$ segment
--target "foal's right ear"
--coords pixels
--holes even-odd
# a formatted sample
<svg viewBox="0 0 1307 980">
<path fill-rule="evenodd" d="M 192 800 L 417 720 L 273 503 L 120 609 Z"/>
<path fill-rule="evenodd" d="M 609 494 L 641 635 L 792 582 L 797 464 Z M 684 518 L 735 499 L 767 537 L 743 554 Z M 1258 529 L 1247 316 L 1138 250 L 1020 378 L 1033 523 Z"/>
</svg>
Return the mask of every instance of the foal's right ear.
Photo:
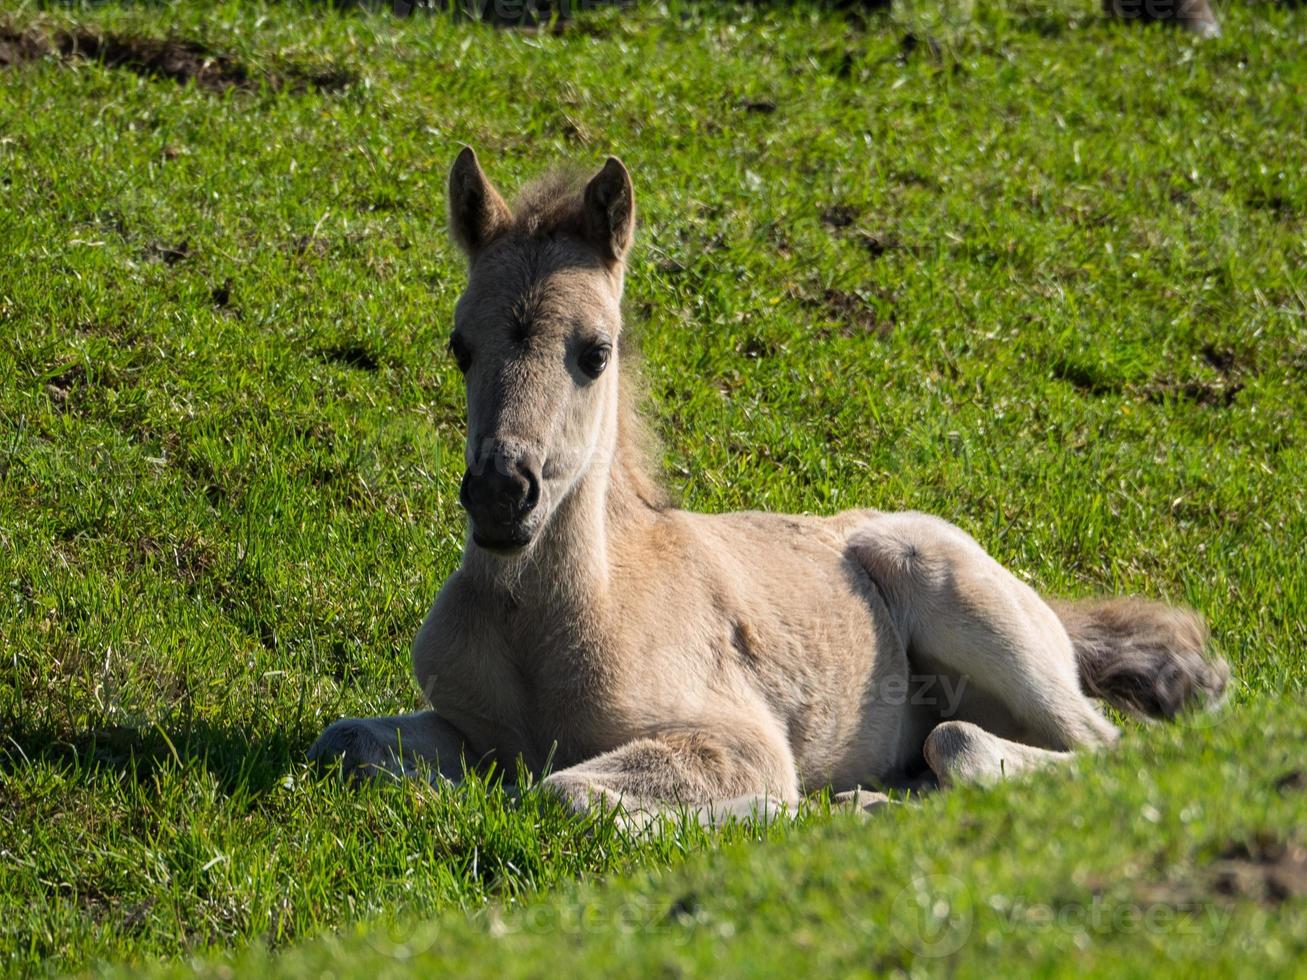
<svg viewBox="0 0 1307 980">
<path fill-rule="evenodd" d="M 601 171 L 587 184 L 584 193 L 584 227 L 586 236 L 606 260 L 614 264 L 622 261 L 632 242 L 635 219 L 634 193 L 630 176 L 622 162 L 617 157 L 609 157 Z"/>
<path fill-rule="evenodd" d="M 456 243 L 470 260 L 497 233 L 511 221 L 511 214 L 503 199 L 486 178 L 471 147 L 465 146 L 460 152 L 451 169 L 449 177 L 449 222 L 451 234 Z"/>
</svg>

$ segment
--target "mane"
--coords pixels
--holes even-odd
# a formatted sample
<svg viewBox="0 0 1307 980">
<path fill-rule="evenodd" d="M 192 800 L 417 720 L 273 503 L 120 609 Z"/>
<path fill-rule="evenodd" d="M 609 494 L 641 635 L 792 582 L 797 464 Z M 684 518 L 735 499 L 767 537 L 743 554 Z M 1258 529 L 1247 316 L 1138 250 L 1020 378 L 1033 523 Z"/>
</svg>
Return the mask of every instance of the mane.
<svg viewBox="0 0 1307 980">
<path fill-rule="evenodd" d="M 584 194 L 589 175 L 575 167 L 562 167 L 549 170 L 523 186 L 511 203 L 512 221 L 503 233 L 509 236 L 531 238 L 547 238 L 563 233 L 580 234 L 583 226 Z"/>
<path fill-rule="evenodd" d="M 623 487 L 648 509 L 662 512 L 673 507 L 673 501 L 661 476 L 661 445 L 653 429 L 640 409 L 648 396 L 641 369 L 638 347 L 629 336 L 627 327 L 619 339 L 619 397 L 616 457 L 612 470 L 620 477 Z"/>
</svg>

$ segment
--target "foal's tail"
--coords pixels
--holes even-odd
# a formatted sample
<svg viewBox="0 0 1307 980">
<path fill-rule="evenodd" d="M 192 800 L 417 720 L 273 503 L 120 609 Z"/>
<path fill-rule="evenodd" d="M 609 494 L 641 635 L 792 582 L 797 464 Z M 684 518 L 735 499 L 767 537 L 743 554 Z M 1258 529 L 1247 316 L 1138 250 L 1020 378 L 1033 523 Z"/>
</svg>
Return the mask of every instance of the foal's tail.
<svg viewBox="0 0 1307 980">
<path fill-rule="evenodd" d="M 1216 708 L 1222 702 L 1231 671 L 1225 660 L 1206 654 L 1208 633 L 1202 617 L 1191 609 L 1131 598 L 1116 598 L 1070 602 L 1053 600 L 1049 603 L 1061 620 L 1071 638 L 1085 692 L 1137 717 L 1172 719 L 1188 710 Z"/>
</svg>

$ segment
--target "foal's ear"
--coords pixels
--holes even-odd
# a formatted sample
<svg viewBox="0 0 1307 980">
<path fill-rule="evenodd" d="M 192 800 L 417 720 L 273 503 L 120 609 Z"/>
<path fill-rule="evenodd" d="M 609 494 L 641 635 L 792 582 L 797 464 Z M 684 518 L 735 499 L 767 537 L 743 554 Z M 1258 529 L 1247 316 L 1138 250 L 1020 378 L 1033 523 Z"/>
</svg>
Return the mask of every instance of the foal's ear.
<svg viewBox="0 0 1307 980">
<path fill-rule="evenodd" d="M 633 187 L 628 171 L 617 157 L 609 157 L 602 169 L 587 185 L 584 194 L 584 225 L 586 237 L 609 262 L 621 262 L 633 240 L 635 211 Z"/>
<path fill-rule="evenodd" d="M 486 178 L 471 147 L 465 146 L 459 154 L 451 169 L 449 177 L 449 224 L 452 237 L 469 259 L 500 230 L 511 221 L 511 214 L 503 199 Z"/>
</svg>

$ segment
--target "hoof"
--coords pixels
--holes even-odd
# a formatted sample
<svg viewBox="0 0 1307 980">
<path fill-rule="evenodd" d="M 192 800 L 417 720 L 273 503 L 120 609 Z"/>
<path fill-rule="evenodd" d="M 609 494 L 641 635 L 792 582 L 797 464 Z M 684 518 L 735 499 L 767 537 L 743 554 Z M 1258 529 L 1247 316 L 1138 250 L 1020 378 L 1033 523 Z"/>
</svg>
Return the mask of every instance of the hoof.
<svg viewBox="0 0 1307 980">
<path fill-rule="evenodd" d="M 1179 26 L 1192 35 L 1199 38 L 1210 38 L 1219 37 L 1222 31 L 1208 0 L 1104 0 L 1103 8 L 1107 14 L 1125 20 L 1136 20 L 1144 22 L 1169 22 Z"/>
<path fill-rule="evenodd" d="M 1222 29 L 1217 21 L 1211 18 L 1202 20 L 1196 19 L 1185 20 L 1182 23 L 1186 31 L 1198 38 L 1205 39 L 1216 38 L 1222 36 Z"/>
<path fill-rule="evenodd" d="M 381 778 L 398 780 L 409 778 L 425 779 L 434 784 L 442 779 L 438 774 L 427 775 L 397 756 L 392 745 L 378 737 L 365 719 L 343 719 L 328 726 L 309 749 L 308 760 L 322 769 L 329 770 L 338 766 L 341 780 L 354 786 Z"/>
<path fill-rule="evenodd" d="M 865 817 L 878 813 L 896 804 L 889 796 L 882 792 L 867 790 L 860 787 L 853 790 L 837 793 L 832 799 L 832 809 L 849 812 Z"/>
<path fill-rule="evenodd" d="M 1196 37 L 1203 38 L 1219 37 L 1222 31 L 1208 0 L 1179 0 L 1180 5 L 1175 17 L 1185 30 Z"/>
<path fill-rule="evenodd" d="M 990 785 L 1002 779 L 1005 770 L 1003 757 L 995 750 L 995 741 L 976 725 L 967 722 L 949 721 L 940 724 L 931 732 L 924 745 L 924 757 L 943 787 L 965 784 Z"/>
</svg>

